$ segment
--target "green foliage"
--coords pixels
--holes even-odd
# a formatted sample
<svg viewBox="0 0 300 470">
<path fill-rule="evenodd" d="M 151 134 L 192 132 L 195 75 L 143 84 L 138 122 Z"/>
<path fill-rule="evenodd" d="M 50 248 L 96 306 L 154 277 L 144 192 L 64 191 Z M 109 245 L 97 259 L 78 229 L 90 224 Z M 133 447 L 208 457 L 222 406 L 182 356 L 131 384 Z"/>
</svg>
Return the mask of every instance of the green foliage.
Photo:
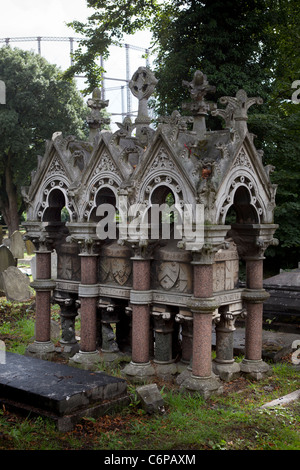
<svg viewBox="0 0 300 470">
<path fill-rule="evenodd" d="M 101 86 L 101 68 L 96 63 L 100 56 L 107 57 L 110 45 L 119 43 L 124 35 L 148 28 L 153 34 L 152 49 L 156 52 L 155 75 L 159 81 L 151 105 L 157 115 L 171 114 L 174 109 L 180 109 L 183 102 L 190 99 L 182 85 L 182 79 L 191 79 L 195 70 L 200 69 L 206 74 L 210 83 L 216 87 L 216 94 L 211 97 L 215 102 L 223 95 L 234 96 L 239 88 L 243 88 L 249 96 L 261 96 L 264 101 L 263 106 L 251 108 L 248 122 L 249 130 L 256 135 L 256 147 L 264 150 L 263 164 L 276 167 L 271 177 L 273 183 L 278 185 L 274 223 L 281 225 L 275 236 L 281 241 L 278 249 L 270 248 L 266 253 L 278 267 L 295 267 L 299 259 L 300 207 L 299 199 L 300 163 L 299 153 L 300 123 L 300 105 L 291 103 L 293 81 L 300 80 L 300 5 L 298 0 L 224 0 L 205 1 L 194 0 L 138 1 L 134 2 L 122 0 L 111 1 L 87 0 L 87 5 L 94 10 L 86 25 L 75 21 L 71 24 L 76 32 L 86 36 L 75 56 L 75 65 L 66 73 L 69 78 L 75 73 L 82 72 L 87 74 L 87 93 L 95 86 Z M 212 129 L 220 128 L 221 122 L 215 118 L 209 119 L 208 127 Z"/>
<path fill-rule="evenodd" d="M 72 134 L 80 138 L 85 138 L 85 124 L 86 108 L 74 82 L 70 82 L 61 79 L 61 71 L 55 66 L 50 64 L 38 54 L 8 47 L 1 47 L 0 52 L 0 79 L 6 83 L 6 105 L 0 105 L 0 177 L 1 181 L 0 200 L 0 209 L 9 226 L 10 222 L 7 208 L 11 205 L 12 197 L 18 197 L 18 211 L 22 212 L 22 201 L 20 195 L 20 187 L 29 184 L 31 171 L 36 168 L 38 153 L 43 154 L 45 149 L 45 141 L 51 137 L 52 133 L 60 131 L 64 134 Z"/>
</svg>

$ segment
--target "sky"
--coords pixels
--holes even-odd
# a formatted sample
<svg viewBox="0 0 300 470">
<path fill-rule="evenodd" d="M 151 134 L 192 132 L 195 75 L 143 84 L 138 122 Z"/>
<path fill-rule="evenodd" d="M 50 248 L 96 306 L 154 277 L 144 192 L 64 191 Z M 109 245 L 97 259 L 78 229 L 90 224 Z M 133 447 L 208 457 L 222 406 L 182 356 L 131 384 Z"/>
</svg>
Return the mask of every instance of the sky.
<svg viewBox="0 0 300 470">
<path fill-rule="evenodd" d="M 72 28 L 68 27 L 67 23 L 76 20 L 84 22 L 93 13 L 93 9 L 88 8 L 85 0 L 0 0 L 0 39 L 7 38 L 50 37 L 79 37 Z M 126 52 L 125 47 L 112 46 L 110 57 L 103 65 L 106 71 L 105 88 L 105 99 L 109 100 L 108 112 L 112 113 L 111 122 L 122 122 L 122 117 L 115 114 L 127 111 L 127 91 L 124 87 L 127 83 L 112 79 L 126 79 Z M 41 41 L 41 53 L 49 62 L 57 65 L 65 70 L 70 64 L 70 45 L 69 41 L 62 42 L 58 41 Z M 140 48 L 147 49 L 150 45 L 150 34 L 146 32 L 139 32 L 134 36 L 126 37 L 124 43 Z M 130 78 L 138 67 L 147 63 L 142 57 L 143 51 L 129 48 L 129 74 Z M 38 41 L 23 41 L 21 42 L 11 42 L 11 47 L 17 47 L 38 52 Z M 136 98 L 130 96 L 130 110 L 134 112 L 137 108 Z M 77 79 L 78 89 L 84 88 L 84 79 Z M 112 130 L 117 128 L 113 123 Z M 76 49 L 76 41 L 73 48 Z M 3 41 L 0 46 L 4 45 Z"/>
</svg>

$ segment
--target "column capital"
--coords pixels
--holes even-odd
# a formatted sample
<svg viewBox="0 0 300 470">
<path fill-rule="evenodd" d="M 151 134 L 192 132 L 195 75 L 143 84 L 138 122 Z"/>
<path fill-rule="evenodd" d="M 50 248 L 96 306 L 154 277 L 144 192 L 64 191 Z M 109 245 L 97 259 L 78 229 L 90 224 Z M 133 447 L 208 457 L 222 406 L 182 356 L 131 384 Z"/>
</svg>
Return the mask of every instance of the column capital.
<svg viewBox="0 0 300 470">
<path fill-rule="evenodd" d="M 94 238 L 84 234 L 80 235 L 71 235 L 67 237 L 66 241 L 70 243 L 73 242 L 77 243 L 79 250 L 79 256 L 98 256 L 100 251 L 101 244 L 101 240 L 97 239 Z"/>
<path fill-rule="evenodd" d="M 238 249 L 239 255 L 242 259 L 255 260 L 264 259 L 264 253 L 269 246 L 277 246 L 280 242 L 272 236 L 278 227 L 276 224 L 233 224 L 230 231 L 230 235 L 236 244 Z"/>
<path fill-rule="evenodd" d="M 235 329 L 235 322 L 238 318 L 242 318 L 244 319 L 246 317 L 247 313 L 245 308 L 243 308 L 239 311 L 231 312 L 228 309 L 224 312 L 220 312 L 220 315 L 218 323 L 218 328 L 219 330 L 228 331 L 234 331 Z"/>
<path fill-rule="evenodd" d="M 223 243 L 217 244 L 216 245 L 208 243 L 205 243 L 202 248 L 196 251 L 192 251 L 192 255 L 193 259 L 192 258 L 191 264 L 196 265 L 209 265 L 214 264 L 215 260 L 215 254 L 221 249 L 225 249 L 229 247 L 229 242 L 228 244 L 225 240 Z"/>
<path fill-rule="evenodd" d="M 187 306 L 191 311 L 192 313 L 199 314 L 212 314 L 219 306 L 217 301 L 215 297 L 206 298 L 202 298 L 192 297 L 187 301 Z"/>
<path fill-rule="evenodd" d="M 134 255 L 131 259 L 135 261 L 142 260 L 148 260 L 152 259 L 153 253 L 156 247 L 160 246 L 162 242 L 161 240 L 134 239 L 121 239 L 117 241 L 121 245 L 126 245 L 133 250 Z"/>
<path fill-rule="evenodd" d="M 270 294 L 264 289 L 247 289 L 247 288 L 243 290 L 242 295 L 242 299 L 248 303 L 261 303 L 267 300 L 270 296 Z"/>
</svg>

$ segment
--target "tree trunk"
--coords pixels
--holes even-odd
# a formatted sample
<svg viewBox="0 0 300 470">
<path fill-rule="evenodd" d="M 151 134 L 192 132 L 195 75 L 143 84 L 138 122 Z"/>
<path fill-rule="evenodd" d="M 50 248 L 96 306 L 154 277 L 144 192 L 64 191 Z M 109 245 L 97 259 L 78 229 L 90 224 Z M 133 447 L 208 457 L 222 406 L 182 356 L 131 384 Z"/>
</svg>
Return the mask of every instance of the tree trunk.
<svg viewBox="0 0 300 470">
<path fill-rule="evenodd" d="M 4 185 L 6 196 L 0 200 L 0 209 L 5 222 L 8 228 L 8 233 L 10 237 L 13 232 L 19 229 L 18 201 L 17 193 L 17 189 L 13 181 L 12 172 L 10 166 L 10 160 L 8 157 L 7 165 L 5 170 L 4 179 Z"/>
</svg>

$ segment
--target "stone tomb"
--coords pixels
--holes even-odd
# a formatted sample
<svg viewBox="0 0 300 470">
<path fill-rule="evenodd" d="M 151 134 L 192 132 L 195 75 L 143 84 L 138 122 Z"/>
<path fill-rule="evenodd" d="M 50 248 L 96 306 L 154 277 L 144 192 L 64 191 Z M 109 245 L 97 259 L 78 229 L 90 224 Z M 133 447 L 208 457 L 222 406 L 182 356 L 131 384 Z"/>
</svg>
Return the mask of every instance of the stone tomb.
<svg viewBox="0 0 300 470">
<path fill-rule="evenodd" d="M 266 317 L 277 322 L 287 323 L 299 325 L 300 313 L 300 266 L 298 268 L 290 271 L 282 272 L 277 275 L 264 280 L 264 287 L 270 295 L 269 299 L 264 303 L 264 312 Z"/>
<path fill-rule="evenodd" d="M 94 373 L 65 365 L 39 359 L 6 352 L 6 360 L 4 364 L 0 362 L 0 403 L 8 408 L 14 409 L 35 415 L 40 415 L 54 420 L 59 430 L 64 431 L 72 430 L 75 424 L 83 417 L 96 417 L 105 414 L 129 404 L 129 398 L 127 394 L 127 385 L 125 380 L 110 376 L 102 372 Z"/>
<path fill-rule="evenodd" d="M 196 71 L 190 81 L 182 81 L 190 94 L 190 100 L 182 105 L 185 115 L 176 110 L 169 116 L 161 116 L 156 128 L 151 124 L 147 103 L 158 81 L 148 68 L 140 67 L 132 76 L 128 87 L 139 102 L 137 117 L 133 123 L 128 115 L 114 133 L 102 129 L 105 123 L 100 113 L 109 103 L 101 99 L 100 89 L 95 89 L 87 104 L 91 111 L 88 121 L 90 132 L 89 141 L 78 141 L 57 131 L 47 143 L 44 157 L 40 157 L 29 187 L 23 188 L 22 193 L 27 206 L 26 237 L 34 243 L 36 250 L 36 276 L 33 286 L 36 291 L 36 338 L 27 350 L 30 355 L 51 354 L 54 347 L 50 340 L 50 306 L 52 295 L 61 308 L 62 329 L 61 343 L 67 347 L 76 344 L 75 319 L 80 313 L 81 323 L 79 350 L 70 359 L 71 363 L 88 368 L 117 356 L 121 360 L 129 356 L 131 360 L 122 371 L 129 381 L 152 381 L 158 375 L 176 380 L 182 390 L 197 391 L 205 396 L 222 391 L 222 380 L 229 380 L 241 373 L 256 379 L 263 377 L 270 369 L 262 360 L 262 322 L 263 302 L 269 297 L 263 287 L 263 261 L 266 248 L 277 243 L 273 236 L 277 226 L 273 223 L 276 189 L 270 178 L 270 168 L 263 163 L 263 152 L 255 147 L 254 136 L 247 128 L 248 108 L 263 103 L 260 98 L 247 96 L 245 90 L 237 90 L 236 95 L 221 97 L 219 105 L 206 100 L 206 95 L 212 97 L 215 89 L 201 71 Z M 236 364 L 233 355 L 233 342 L 236 318 L 245 317 L 245 357 L 241 364 Z M 238 285 L 239 261 L 246 264 L 247 278 L 245 288 Z M 208 115 L 219 123 L 219 130 L 209 131 L 206 122 Z M 211 363 L 212 330 L 216 331 L 216 359 Z M 51 271 L 51 252 L 57 252 L 57 278 Z M 103 223 L 107 206 L 111 210 L 108 231 Z M 69 217 L 68 222 L 60 215 L 67 210 Z"/>
</svg>

